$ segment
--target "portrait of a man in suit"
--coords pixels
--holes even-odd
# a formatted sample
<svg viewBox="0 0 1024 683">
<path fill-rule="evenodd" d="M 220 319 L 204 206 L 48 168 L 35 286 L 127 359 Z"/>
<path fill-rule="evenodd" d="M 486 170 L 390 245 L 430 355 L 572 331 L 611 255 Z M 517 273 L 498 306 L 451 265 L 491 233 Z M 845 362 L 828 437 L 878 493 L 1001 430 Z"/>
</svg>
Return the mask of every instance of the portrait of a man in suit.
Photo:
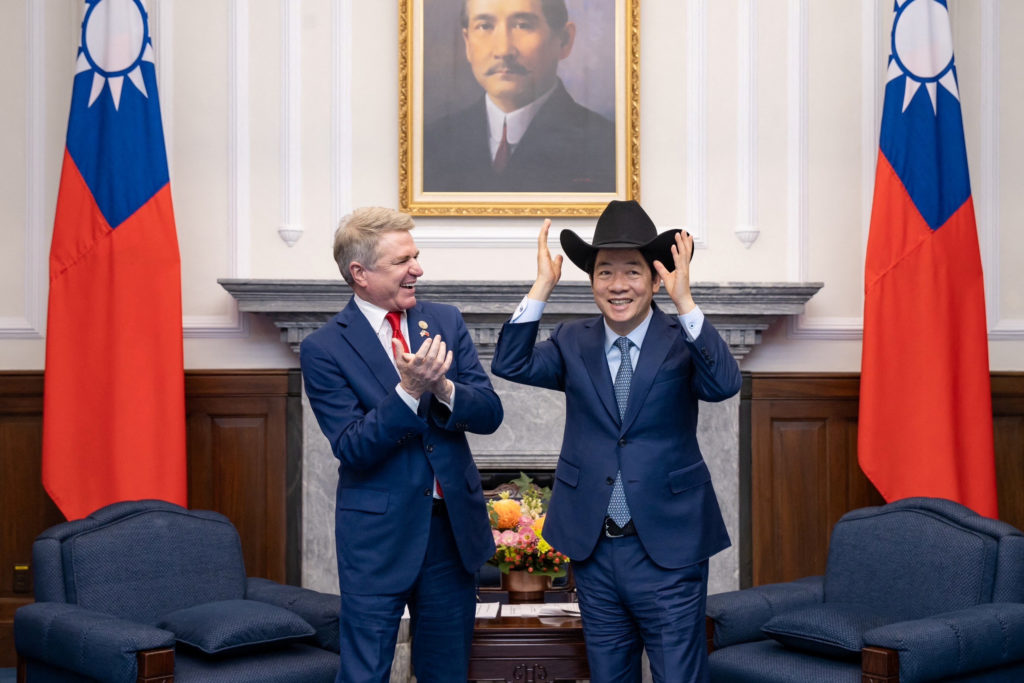
<svg viewBox="0 0 1024 683">
<path fill-rule="evenodd" d="M 616 142 L 614 121 L 579 102 L 570 93 L 559 71 L 560 64 L 572 54 L 580 29 L 569 15 L 565 0 L 463 0 L 459 17 L 465 59 L 480 90 L 473 104 L 425 122 L 423 145 L 423 191 L 428 192 L 494 192 L 611 193 L 616 191 Z M 614 87 L 607 90 L 614 99 Z"/>
</svg>

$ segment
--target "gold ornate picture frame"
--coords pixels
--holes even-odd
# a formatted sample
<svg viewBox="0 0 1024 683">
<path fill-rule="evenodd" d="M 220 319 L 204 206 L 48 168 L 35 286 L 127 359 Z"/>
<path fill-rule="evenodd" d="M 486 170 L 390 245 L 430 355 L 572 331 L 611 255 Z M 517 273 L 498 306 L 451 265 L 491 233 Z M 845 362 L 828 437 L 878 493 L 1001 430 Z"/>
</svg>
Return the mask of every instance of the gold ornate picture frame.
<svg viewBox="0 0 1024 683">
<path fill-rule="evenodd" d="M 401 210 L 417 216 L 597 216 L 611 199 L 639 199 L 639 0 L 563 0 L 568 20 L 560 29 L 548 26 L 547 16 L 557 23 L 561 0 L 455 0 L 399 0 L 399 202 Z M 543 39 L 556 40 L 557 67 L 553 66 L 551 43 L 544 49 Z M 535 74 L 549 74 L 557 68 L 555 86 Z M 526 105 L 521 102 L 542 89 L 544 94 Z M 521 106 L 520 111 L 503 119 L 505 111 Z M 505 132 L 505 143 L 491 128 Z M 526 128 L 520 115 L 527 111 Z"/>
</svg>

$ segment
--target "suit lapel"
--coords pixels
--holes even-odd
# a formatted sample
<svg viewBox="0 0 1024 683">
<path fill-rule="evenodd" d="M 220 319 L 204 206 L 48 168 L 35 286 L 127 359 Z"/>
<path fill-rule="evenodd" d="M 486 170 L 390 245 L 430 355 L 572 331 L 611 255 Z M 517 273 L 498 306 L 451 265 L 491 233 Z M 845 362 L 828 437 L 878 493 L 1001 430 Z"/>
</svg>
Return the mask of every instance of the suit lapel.
<svg viewBox="0 0 1024 683">
<path fill-rule="evenodd" d="M 666 358 L 675 338 L 674 334 L 680 334 L 677 321 L 657 309 L 653 314 L 649 328 L 644 338 L 637 364 L 633 374 L 627 408 L 622 427 L 624 432 L 631 425 L 641 410 L 656 377 Z"/>
<path fill-rule="evenodd" d="M 358 308 L 353 297 L 343 311 L 335 319 L 340 328 L 342 336 L 366 366 L 385 392 L 396 385 L 400 378 L 391 360 L 387 356 L 375 330 L 372 329 L 366 318 Z"/>
<path fill-rule="evenodd" d="M 599 317 L 590 322 L 581 335 L 580 345 L 582 358 L 600 401 L 617 425 L 619 421 L 619 413 L 614 394 L 614 388 L 608 367 L 607 356 L 604 347 L 605 337 L 603 319 Z"/>
<path fill-rule="evenodd" d="M 415 354 L 419 349 L 423 342 L 427 341 L 430 337 L 440 333 L 439 329 L 436 329 L 437 323 L 425 313 L 421 304 L 417 303 L 413 308 L 407 310 L 407 319 L 409 331 L 409 337 L 408 342 L 411 352 Z M 422 336 L 425 330 L 429 336 Z M 422 328 L 421 323 L 427 324 Z"/>
</svg>

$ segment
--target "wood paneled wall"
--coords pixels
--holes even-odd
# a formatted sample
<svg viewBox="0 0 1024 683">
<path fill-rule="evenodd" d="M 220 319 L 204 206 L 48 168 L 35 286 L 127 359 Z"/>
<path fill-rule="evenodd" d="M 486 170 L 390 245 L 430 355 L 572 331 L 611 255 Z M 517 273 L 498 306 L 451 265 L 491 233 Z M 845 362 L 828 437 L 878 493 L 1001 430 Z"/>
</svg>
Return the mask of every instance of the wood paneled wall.
<svg viewBox="0 0 1024 683">
<path fill-rule="evenodd" d="M 186 397 L 189 491 L 189 507 L 216 510 L 228 516 L 240 532 L 247 574 L 295 584 L 299 578 L 301 494 L 301 379 L 297 370 L 274 371 L 186 372 Z M 31 582 L 20 584 L 14 567 L 31 564 L 31 548 L 35 535 L 64 519 L 41 485 L 41 452 L 43 375 L 37 372 L 0 372 L 0 542 L 0 666 L 14 666 L 13 617 L 15 609 L 31 601 Z"/>
<path fill-rule="evenodd" d="M 751 376 L 741 401 L 744 415 L 749 415 L 750 453 L 749 479 L 750 495 L 750 521 L 743 526 L 750 529 L 751 577 L 744 577 L 744 584 L 760 585 L 824 573 L 830 532 L 838 518 L 851 509 L 885 502 L 860 470 L 857 461 L 857 423 L 860 377 L 855 374 L 760 374 Z M 1024 530 L 1024 373 L 993 373 L 992 384 L 997 476 L 1000 518 Z"/>
</svg>

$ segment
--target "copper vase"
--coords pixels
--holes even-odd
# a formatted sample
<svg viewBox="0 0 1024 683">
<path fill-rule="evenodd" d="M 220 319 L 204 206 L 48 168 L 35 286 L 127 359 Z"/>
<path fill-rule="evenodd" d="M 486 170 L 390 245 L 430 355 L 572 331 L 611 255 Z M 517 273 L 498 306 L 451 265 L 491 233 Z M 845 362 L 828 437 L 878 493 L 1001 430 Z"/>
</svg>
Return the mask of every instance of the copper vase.
<svg viewBox="0 0 1024 683">
<path fill-rule="evenodd" d="M 511 570 L 506 574 L 502 574 L 502 589 L 508 592 L 510 604 L 517 604 L 544 601 L 544 592 L 550 588 L 553 579 L 549 576 L 530 573 L 524 570 Z"/>
</svg>

